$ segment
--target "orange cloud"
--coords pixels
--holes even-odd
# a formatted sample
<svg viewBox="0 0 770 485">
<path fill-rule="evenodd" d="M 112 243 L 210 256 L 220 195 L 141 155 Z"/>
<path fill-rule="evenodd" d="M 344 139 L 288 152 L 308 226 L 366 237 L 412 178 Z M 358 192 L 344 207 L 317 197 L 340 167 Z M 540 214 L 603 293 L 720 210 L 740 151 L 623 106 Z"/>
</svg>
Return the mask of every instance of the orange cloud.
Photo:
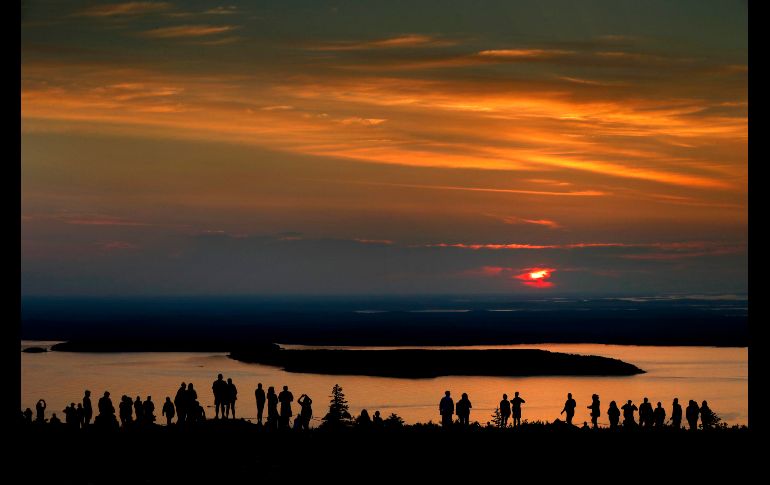
<svg viewBox="0 0 770 485">
<path fill-rule="evenodd" d="M 406 48 L 419 47 L 429 47 L 448 46 L 455 45 L 456 42 L 445 39 L 440 39 L 432 36 L 416 34 L 410 34 L 383 39 L 368 41 L 341 41 L 322 44 L 309 47 L 308 50 L 331 51 L 353 51 L 371 49 Z"/>
<path fill-rule="evenodd" d="M 95 17 L 134 16 L 165 11 L 171 8 L 171 4 L 167 2 L 157 2 L 136 1 L 121 3 L 98 5 L 85 9 L 77 13 L 78 16 Z"/>
<path fill-rule="evenodd" d="M 183 38 L 209 36 L 231 31 L 237 28 L 237 26 L 229 25 L 214 26 L 210 25 L 181 25 L 183 26 L 162 27 L 142 32 L 140 35 L 144 37 L 161 39 L 174 38 Z"/>
<path fill-rule="evenodd" d="M 528 224 L 539 225 L 547 227 L 551 229 L 557 229 L 562 227 L 561 225 L 554 221 L 546 219 L 528 219 L 515 216 L 506 216 L 501 218 L 502 221 L 507 224 Z"/>
</svg>

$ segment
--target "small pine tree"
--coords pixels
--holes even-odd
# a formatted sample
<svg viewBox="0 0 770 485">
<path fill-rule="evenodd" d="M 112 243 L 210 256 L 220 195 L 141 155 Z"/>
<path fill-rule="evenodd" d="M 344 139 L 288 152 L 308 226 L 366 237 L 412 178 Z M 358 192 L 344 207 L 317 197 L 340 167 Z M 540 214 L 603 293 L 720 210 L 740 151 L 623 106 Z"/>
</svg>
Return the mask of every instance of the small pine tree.
<svg viewBox="0 0 770 485">
<path fill-rule="evenodd" d="M 323 419 L 325 425 L 329 427 L 338 427 L 350 425 L 352 421 L 352 417 L 349 412 L 349 406 L 347 401 L 345 398 L 342 387 L 337 384 L 335 384 L 332 390 L 330 402 L 329 411 Z"/>
<path fill-rule="evenodd" d="M 503 419 L 501 415 L 499 407 L 497 407 L 494 411 L 492 415 L 492 418 L 490 422 L 487 424 L 498 428 L 503 427 Z"/>
</svg>

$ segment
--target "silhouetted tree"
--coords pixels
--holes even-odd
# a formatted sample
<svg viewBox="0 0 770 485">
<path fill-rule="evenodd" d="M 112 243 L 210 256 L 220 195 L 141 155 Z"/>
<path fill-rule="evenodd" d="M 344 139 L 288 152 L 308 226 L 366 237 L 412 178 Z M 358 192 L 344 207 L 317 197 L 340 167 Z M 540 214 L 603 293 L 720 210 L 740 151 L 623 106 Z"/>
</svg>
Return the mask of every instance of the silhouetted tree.
<svg viewBox="0 0 770 485">
<path fill-rule="evenodd" d="M 349 406 L 347 401 L 345 398 L 342 387 L 337 384 L 333 387 L 330 401 L 329 412 L 323 417 L 324 424 L 321 426 L 334 428 L 346 426 L 350 425 L 352 422 L 352 417 L 349 412 Z"/>
<path fill-rule="evenodd" d="M 388 429 L 401 429 L 404 425 L 404 420 L 395 413 L 391 413 L 389 417 L 384 420 L 384 426 Z"/>
<path fill-rule="evenodd" d="M 504 427 L 504 420 L 499 407 L 496 407 L 491 417 L 491 421 L 487 423 L 488 426 L 499 427 Z"/>
<path fill-rule="evenodd" d="M 701 418 L 702 422 L 701 427 L 704 429 L 708 429 L 719 428 L 727 425 L 720 424 L 722 420 L 714 411 L 709 408 L 706 411 L 701 410 Z"/>
</svg>

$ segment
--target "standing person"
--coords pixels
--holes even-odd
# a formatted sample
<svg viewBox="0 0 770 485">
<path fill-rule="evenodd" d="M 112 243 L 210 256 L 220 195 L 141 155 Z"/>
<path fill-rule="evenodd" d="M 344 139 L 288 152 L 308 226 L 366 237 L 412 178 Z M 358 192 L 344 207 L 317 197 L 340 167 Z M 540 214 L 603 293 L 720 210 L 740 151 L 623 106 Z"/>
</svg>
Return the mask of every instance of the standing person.
<svg viewBox="0 0 770 485">
<path fill-rule="evenodd" d="M 167 422 L 167 426 L 170 426 L 173 418 L 175 414 L 175 408 L 169 396 L 167 396 L 162 409 L 162 415 L 166 417 Z"/>
<path fill-rule="evenodd" d="M 607 413 L 610 423 L 610 429 L 612 430 L 617 429 L 619 421 L 620 414 L 620 410 L 619 410 L 615 401 L 611 401 L 610 405 L 608 409 Z"/>
<path fill-rule="evenodd" d="M 674 398 L 672 405 L 672 411 L 671 418 L 672 426 L 677 430 L 681 428 L 682 414 L 682 406 L 678 403 L 678 398 Z"/>
<path fill-rule="evenodd" d="M 235 402 L 237 399 L 237 389 L 233 382 L 231 378 L 228 378 L 227 381 L 226 393 L 227 399 L 225 406 L 225 411 L 229 417 L 231 414 L 232 419 L 235 419 Z"/>
<path fill-rule="evenodd" d="M 700 409 L 697 404 L 694 400 L 690 400 L 688 406 L 685 411 L 686 417 L 691 430 L 697 430 L 698 416 L 700 412 Z"/>
<path fill-rule="evenodd" d="M 293 394 L 288 390 L 288 386 L 284 385 L 282 392 L 278 396 L 278 400 L 281 404 L 280 415 L 280 424 L 282 428 L 289 429 L 289 422 L 292 415 L 291 404 L 293 401 Z"/>
<path fill-rule="evenodd" d="M 468 426 L 469 422 L 469 416 L 472 405 L 468 398 L 467 393 L 463 393 L 460 400 L 456 403 L 456 413 L 458 417 L 460 424 L 464 426 Z"/>
<path fill-rule="evenodd" d="M 503 394 L 503 398 L 500 402 L 499 407 L 501 419 L 501 423 L 500 424 L 503 428 L 507 427 L 507 423 L 510 415 L 511 415 L 511 405 L 507 398 L 507 394 Z"/>
<path fill-rule="evenodd" d="M 155 406 L 151 399 L 151 396 L 147 396 L 146 400 L 143 404 L 143 422 L 147 425 L 153 424 L 156 418 L 154 414 Z"/>
<path fill-rule="evenodd" d="M 714 427 L 715 424 L 717 424 L 714 419 L 715 415 L 710 409 L 707 404 L 707 400 L 704 400 L 700 409 L 701 425 L 704 430 Z"/>
<path fill-rule="evenodd" d="M 196 402 L 198 397 L 196 390 L 194 388 L 193 383 L 188 383 L 186 392 L 185 393 L 185 405 L 188 406 L 187 412 L 197 414 L 199 419 L 199 413 L 197 408 L 200 404 Z"/>
<path fill-rule="evenodd" d="M 454 410 L 454 402 L 450 396 L 450 392 L 451 391 L 447 390 L 444 397 L 440 400 L 439 407 L 439 411 L 442 418 L 442 427 L 448 428 L 452 423 L 452 417 Z"/>
<path fill-rule="evenodd" d="M 372 418 L 372 424 L 375 429 L 381 429 L 384 427 L 384 423 L 379 410 L 376 410 Z"/>
<path fill-rule="evenodd" d="M 278 398 L 276 394 L 273 386 L 269 386 L 267 393 L 267 400 L 268 416 L 267 421 L 268 429 L 276 429 L 277 427 L 279 414 L 278 411 Z"/>
<path fill-rule="evenodd" d="M 521 404 L 526 402 L 519 396 L 519 392 L 516 390 L 514 397 L 511 401 L 512 412 L 513 420 L 513 426 L 515 427 L 521 425 Z"/>
<path fill-rule="evenodd" d="M 632 429 L 636 424 L 634 416 L 634 412 L 639 408 L 631 402 L 633 401 L 629 399 L 627 404 L 623 405 L 621 409 L 623 410 L 624 420 L 623 425 L 624 429 Z"/>
<path fill-rule="evenodd" d="M 41 399 L 36 403 L 36 421 L 42 423 L 46 422 L 45 421 L 45 410 L 47 406 L 45 400 Z"/>
<path fill-rule="evenodd" d="M 639 407 L 639 423 L 640 427 L 648 428 L 652 427 L 653 421 L 653 410 L 652 406 L 647 397 L 643 397 L 643 403 Z"/>
<path fill-rule="evenodd" d="M 177 424 L 185 422 L 186 418 L 187 410 L 186 400 L 187 394 L 186 387 L 186 383 L 182 382 L 180 387 L 177 391 L 174 399 L 174 403 L 176 408 L 177 414 Z"/>
<path fill-rule="evenodd" d="M 255 391 L 255 396 L 257 407 L 257 420 L 259 425 L 263 424 L 262 423 L 264 406 L 265 404 L 266 398 L 264 389 L 262 387 L 262 383 L 258 383 L 257 389 Z"/>
<path fill-rule="evenodd" d="M 144 415 L 143 404 L 141 400 L 140 396 L 137 396 L 135 401 L 133 403 L 135 418 L 137 425 L 143 424 L 144 420 Z"/>
<path fill-rule="evenodd" d="M 568 396 L 563 409 L 560 414 L 566 413 L 566 421 L 568 425 L 572 425 L 572 420 L 575 412 L 576 402 L 572 397 L 572 393 L 568 393 Z"/>
<path fill-rule="evenodd" d="M 300 427 L 306 430 L 309 430 L 309 423 L 312 417 L 312 400 L 306 394 L 302 394 L 297 402 L 301 406 L 300 415 Z"/>
<path fill-rule="evenodd" d="M 662 406 L 661 402 L 657 402 L 657 406 L 653 412 L 653 419 L 655 428 L 659 429 L 663 428 L 665 420 L 666 413 Z"/>
<path fill-rule="evenodd" d="M 225 416 L 225 405 L 227 389 L 227 383 L 224 381 L 222 373 L 219 373 L 216 380 L 212 383 L 212 389 L 214 397 L 215 411 L 215 419 L 219 419 L 220 409 L 223 419 Z"/>
<path fill-rule="evenodd" d="M 93 415 L 93 410 L 91 401 L 90 397 L 91 393 L 90 390 L 85 390 L 83 400 L 82 398 L 83 416 L 83 427 L 89 425 Z"/>
<path fill-rule="evenodd" d="M 591 418 L 592 426 L 595 430 L 598 426 L 598 418 L 600 415 L 600 403 L 598 394 L 592 394 L 592 404 L 586 407 L 591 410 Z"/>
<path fill-rule="evenodd" d="M 119 403 L 119 409 L 118 407 L 120 422 L 123 428 L 127 427 L 132 421 L 132 403 L 131 399 L 127 395 L 123 395 Z"/>
<path fill-rule="evenodd" d="M 82 405 L 81 403 L 77 403 L 76 413 L 77 423 L 77 427 L 82 429 L 83 425 L 83 410 Z"/>
<path fill-rule="evenodd" d="M 69 429 L 80 427 L 77 419 L 77 410 L 74 401 L 62 411 L 65 417 L 65 423 Z"/>
</svg>

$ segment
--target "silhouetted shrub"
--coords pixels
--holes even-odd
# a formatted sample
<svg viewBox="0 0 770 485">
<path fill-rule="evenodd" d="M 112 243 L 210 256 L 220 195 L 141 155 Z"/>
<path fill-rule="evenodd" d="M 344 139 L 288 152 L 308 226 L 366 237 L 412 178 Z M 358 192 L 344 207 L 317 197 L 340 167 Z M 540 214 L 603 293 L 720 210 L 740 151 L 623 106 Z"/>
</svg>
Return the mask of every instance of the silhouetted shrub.
<svg viewBox="0 0 770 485">
<path fill-rule="evenodd" d="M 390 429 L 399 429 L 403 428 L 404 424 L 404 420 L 395 413 L 391 413 L 389 417 L 384 420 L 384 424 L 385 428 Z"/>
</svg>

